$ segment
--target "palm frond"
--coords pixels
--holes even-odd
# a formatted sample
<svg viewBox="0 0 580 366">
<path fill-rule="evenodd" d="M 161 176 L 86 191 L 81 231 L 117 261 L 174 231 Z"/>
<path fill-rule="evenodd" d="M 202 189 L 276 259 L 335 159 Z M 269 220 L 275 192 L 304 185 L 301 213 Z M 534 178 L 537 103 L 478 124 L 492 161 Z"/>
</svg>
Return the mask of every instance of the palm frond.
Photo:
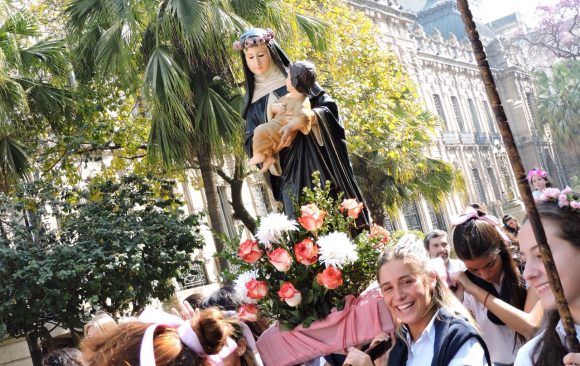
<svg viewBox="0 0 580 366">
<path fill-rule="evenodd" d="M 69 91 L 44 82 L 40 82 L 29 79 L 19 79 L 18 81 L 26 91 L 30 113 L 34 116 L 42 116 L 49 122 L 55 121 L 67 111 L 67 107 L 71 106 L 73 102 Z"/>
<path fill-rule="evenodd" d="M 202 26 L 206 20 L 205 16 L 208 12 L 208 3 L 204 1 L 194 0 L 168 0 L 166 3 L 165 13 L 162 15 L 166 15 L 176 20 L 178 25 L 184 32 L 193 35 L 203 30 Z"/>
<path fill-rule="evenodd" d="M 103 33 L 96 45 L 95 62 L 98 68 L 98 75 L 101 77 L 112 74 L 117 75 L 124 75 L 128 76 L 136 74 L 131 68 L 130 58 L 132 53 L 130 49 L 124 33 L 127 29 L 125 23 L 119 21 L 115 23 Z"/>
<path fill-rule="evenodd" d="M 66 46 L 64 39 L 48 39 L 46 40 L 42 40 L 31 46 L 20 51 L 20 56 L 23 68 L 31 68 L 39 66 L 46 66 L 54 75 L 65 75 L 67 71 L 67 65 L 65 59 Z"/>
<path fill-rule="evenodd" d="M 323 51 L 327 49 L 328 45 L 326 41 L 327 40 L 326 33 L 328 30 L 328 25 L 324 22 L 314 17 L 309 16 L 301 14 L 296 14 L 296 21 L 299 28 L 308 38 L 310 42 L 316 50 Z"/>
<path fill-rule="evenodd" d="M 69 28 L 80 32 L 85 28 L 88 23 L 92 25 L 92 21 L 97 18 L 99 13 L 103 10 L 102 1 L 100 0 L 72 0 L 64 11 L 67 16 L 67 23 Z"/>
<path fill-rule="evenodd" d="M 149 157 L 154 160 L 161 160 L 166 166 L 179 165 L 186 161 L 188 156 L 186 152 L 192 151 L 191 142 L 188 138 L 189 134 L 187 130 L 182 129 L 172 121 L 170 117 L 165 114 L 161 106 L 153 109 L 152 118 L 152 123 L 149 135 L 148 142 Z"/>
<path fill-rule="evenodd" d="M 1 134 L 0 137 L 0 176 L 5 183 L 17 179 L 21 179 L 25 180 L 29 178 L 29 173 L 31 169 L 31 165 L 30 160 L 25 151 L 24 145 L 20 143 L 17 139 L 10 135 Z"/>
<path fill-rule="evenodd" d="M 35 20 L 32 14 L 25 10 L 21 10 L 8 17 L 0 26 L 0 34 L 5 33 L 9 33 L 20 36 L 34 36 L 38 34 L 38 28 Z"/>
<path fill-rule="evenodd" d="M 28 108 L 25 90 L 18 82 L 8 76 L 0 70 L 0 113 L 7 115 L 17 113 L 24 113 L 28 111 Z"/>
<path fill-rule="evenodd" d="M 203 143 L 209 144 L 218 152 L 224 144 L 223 141 L 228 141 L 240 133 L 243 122 L 238 111 L 235 110 L 224 97 L 210 86 L 203 90 L 196 90 L 195 96 L 196 116 L 193 122 L 193 128 L 197 133 L 197 140 L 200 148 L 204 148 Z"/>
</svg>

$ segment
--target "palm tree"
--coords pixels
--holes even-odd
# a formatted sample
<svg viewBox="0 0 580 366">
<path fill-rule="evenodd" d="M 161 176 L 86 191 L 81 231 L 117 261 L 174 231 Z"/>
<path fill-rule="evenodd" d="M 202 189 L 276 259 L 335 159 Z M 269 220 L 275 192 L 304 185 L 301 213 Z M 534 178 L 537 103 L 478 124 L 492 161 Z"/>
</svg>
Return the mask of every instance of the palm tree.
<svg viewBox="0 0 580 366">
<path fill-rule="evenodd" d="M 553 65 L 549 73 L 543 70 L 536 72 L 536 80 L 538 100 L 539 128 L 543 131 L 547 126 L 553 134 L 554 140 L 559 144 L 562 151 L 568 151 L 573 153 L 577 159 L 580 152 L 580 147 L 577 143 L 577 137 L 580 132 L 580 61 L 568 60 Z"/>
<path fill-rule="evenodd" d="M 47 127 L 51 127 L 53 131 L 57 131 L 69 99 L 66 91 L 58 86 L 66 77 L 65 49 L 63 40 L 38 39 L 39 32 L 33 16 L 25 10 L 18 10 L 9 2 L 1 2 L 0 7 L 0 181 L 0 189 L 6 192 L 15 181 L 28 178 L 31 167 L 31 163 L 21 139 L 33 136 Z"/>
<path fill-rule="evenodd" d="M 57 132 L 67 104 L 70 100 L 65 89 L 59 87 L 66 78 L 65 48 L 63 40 L 38 39 L 39 31 L 33 16 L 25 10 L 16 9 L 11 2 L 2 1 L 0 5 L 0 190 L 7 191 L 16 180 L 29 178 L 31 163 L 24 145 L 21 140 L 35 136 L 48 127 Z"/>
<path fill-rule="evenodd" d="M 241 32 L 252 24 L 269 25 L 286 33 L 296 29 L 305 30 L 308 36 L 314 39 L 322 26 L 311 18 L 303 16 L 288 17 L 283 9 L 290 9 L 280 0 L 176 0 L 125 2 L 106 0 L 73 0 L 66 10 L 72 40 L 76 45 L 77 65 L 79 77 L 88 79 L 94 76 L 102 83 L 115 83 L 131 94 L 144 90 L 144 98 L 151 116 L 149 147 L 152 156 L 169 165 L 199 165 L 203 180 L 210 222 L 214 231 L 225 233 L 220 213 L 212 158 L 225 152 L 242 134 L 243 122 L 238 112 L 228 102 L 240 91 L 234 86 L 236 78 L 234 65 L 240 64 L 230 46 Z M 221 251 L 224 244 L 216 239 L 216 250 Z"/>
</svg>

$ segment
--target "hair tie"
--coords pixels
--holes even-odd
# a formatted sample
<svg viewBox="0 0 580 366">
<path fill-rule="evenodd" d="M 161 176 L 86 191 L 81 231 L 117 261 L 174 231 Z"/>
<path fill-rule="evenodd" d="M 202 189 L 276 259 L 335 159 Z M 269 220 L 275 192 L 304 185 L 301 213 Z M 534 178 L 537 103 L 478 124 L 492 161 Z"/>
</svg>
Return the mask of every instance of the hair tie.
<svg viewBox="0 0 580 366">
<path fill-rule="evenodd" d="M 154 334 L 158 326 L 163 326 L 176 329 L 182 342 L 191 350 L 201 356 L 205 355 L 203 348 L 196 334 L 189 323 L 178 317 L 159 310 L 146 310 L 137 318 L 142 323 L 154 323 L 146 329 L 141 342 L 140 355 L 140 366 L 155 366 L 154 341 Z"/>
<path fill-rule="evenodd" d="M 511 241 L 505 233 L 499 226 L 499 220 L 495 216 L 489 215 L 479 216 L 479 215 L 476 209 L 470 206 L 467 206 L 463 214 L 459 216 L 454 216 L 450 218 L 450 221 L 453 226 L 457 226 L 463 224 L 471 219 L 484 221 L 492 225 L 502 238 L 502 239 L 507 245 L 511 244 Z"/>
</svg>

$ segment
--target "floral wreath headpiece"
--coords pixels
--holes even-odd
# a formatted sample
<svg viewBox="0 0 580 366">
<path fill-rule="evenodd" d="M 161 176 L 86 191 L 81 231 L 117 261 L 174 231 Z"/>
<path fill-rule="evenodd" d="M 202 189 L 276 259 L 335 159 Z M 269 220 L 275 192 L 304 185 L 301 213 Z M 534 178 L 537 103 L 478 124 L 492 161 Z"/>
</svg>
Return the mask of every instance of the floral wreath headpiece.
<svg viewBox="0 0 580 366">
<path fill-rule="evenodd" d="M 559 189 L 555 188 L 546 188 L 540 196 L 540 197 L 536 199 L 536 202 L 557 202 L 559 207 L 565 209 L 569 209 L 576 213 L 580 213 L 580 197 L 574 194 L 571 188 L 567 186 L 564 190 L 560 191 Z"/>
<path fill-rule="evenodd" d="M 260 34 L 256 33 L 252 34 L 248 34 L 248 32 L 242 35 L 239 41 L 234 42 L 233 46 L 234 50 L 239 51 L 253 47 L 256 47 L 267 44 L 274 40 L 274 32 L 270 29 L 266 29 L 264 34 Z"/>
<path fill-rule="evenodd" d="M 527 177 L 528 182 L 531 183 L 532 181 L 533 176 L 537 175 L 541 177 L 546 179 L 548 175 L 548 173 L 547 172 L 543 170 L 538 168 L 534 168 L 528 172 Z"/>
</svg>

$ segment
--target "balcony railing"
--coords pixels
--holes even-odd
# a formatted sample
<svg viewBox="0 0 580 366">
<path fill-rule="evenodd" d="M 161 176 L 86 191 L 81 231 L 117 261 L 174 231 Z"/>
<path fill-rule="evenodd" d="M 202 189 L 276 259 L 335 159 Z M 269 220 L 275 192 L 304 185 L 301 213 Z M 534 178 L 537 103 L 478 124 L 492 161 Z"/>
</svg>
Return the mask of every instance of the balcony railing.
<svg viewBox="0 0 580 366">
<path fill-rule="evenodd" d="M 477 144 L 481 145 L 485 145 L 490 143 L 490 137 L 488 133 L 484 132 L 476 132 L 475 135 L 475 139 Z"/>
<path fill-rule="evenodd" d="M 460 135 L 460 139 L 462 144 L 474 144 L 475 142 L 475 138 L 473 133 L 471 132 L 460 132 L 459 135 Z"/>
<path fill-rule="evenodd" d="M 444 144 L 449 145 L 455 145 L 460 143 L 459 136 L 458 138 L 457 132 L 453 131 L 441 131 L 441 136 L 444 143 Z"/>
</svg>

